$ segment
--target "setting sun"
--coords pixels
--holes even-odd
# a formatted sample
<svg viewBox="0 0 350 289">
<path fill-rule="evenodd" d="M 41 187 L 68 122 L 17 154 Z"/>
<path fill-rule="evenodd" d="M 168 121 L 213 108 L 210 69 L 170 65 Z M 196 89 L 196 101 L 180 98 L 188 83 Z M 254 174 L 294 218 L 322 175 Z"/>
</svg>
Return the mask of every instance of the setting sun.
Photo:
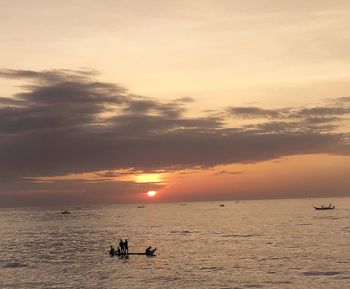
<svg viewBox="0 0 350 289">
<path fill-rule="evenodd" d="M 147 194 L 149 197 L 153 197 L 158 193 L 155 191 L 148 191 Z"/>
</svg>

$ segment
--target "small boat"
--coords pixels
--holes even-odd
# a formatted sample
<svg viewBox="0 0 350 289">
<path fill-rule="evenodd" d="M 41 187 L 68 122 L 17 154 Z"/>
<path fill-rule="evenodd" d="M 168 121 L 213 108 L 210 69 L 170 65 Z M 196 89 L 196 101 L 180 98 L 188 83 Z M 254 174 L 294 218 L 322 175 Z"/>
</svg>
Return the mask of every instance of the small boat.
<svg viewBox="0 0 350 289">
<path fill-rule="evenodd" d="M 154 249 L 152 249 L 149 253 L 143 252 L 136 252 L 126 253 L 122 253 L 114 252 L 114 254 L 109 251 L 110 256 L 115 256 L 124 257 L 124 256 L 126 257 L 130 255 L 142 255 L 150 257 L 156 256 L 155 253 L 155 251 L 158 249 L 156 248 Z"/>
<path fill-rule="evenodd" d="M 224 207 L 224 204 L 220 204 L 221 207 Z"/>
<path fill-rule="evenodd" d="M 136 208 L 145 208 L 145 206 L 144 205 L 140 205 Z"/>
<path fill-rule="evenodd" d="M 144 251 L 143 253 L 139 252 L 140 253 L 136 252 L 133 252 L 125 254 L 119 253 L 121 254 L 116 253 L 112 256 L 125 256 L 134 255 L 138 255 L 153 256 L 157 256 L 153 253 L 154 254 L 146 254 Z"/>
<path fill-rule="evenodd" d="M 70 211 L 65 210 L 60 213 L 62 214 L 70 214 Z"/>
<path fill-rule="evenodd" d="M 314 207 L 314 209 L 319 210 L 328 210 L 335 209 L 335 206 L 330 206 L 332 205 L 328 206 L 324 206 L 318 207 Z"/>
<path fill-rule="evenodd" d="M 110 251 L 109 249 L 109 254 L 111 257 L 115 256 L 124 257 L 128 257 L 130 255 L 142 255 L 150 257 L 155 256 L 156 256 L 155 253 L 157 249 L 157 248 L 152 249 L 148 248 L 147 249 L 145 252 L 139 252 L 141 253 L 135 252 L 127 252 L 129 253 L 120 252 L 118 248 L 118 251 L 113 250 L 113 249 L 112 245 Z"/>
</svg>

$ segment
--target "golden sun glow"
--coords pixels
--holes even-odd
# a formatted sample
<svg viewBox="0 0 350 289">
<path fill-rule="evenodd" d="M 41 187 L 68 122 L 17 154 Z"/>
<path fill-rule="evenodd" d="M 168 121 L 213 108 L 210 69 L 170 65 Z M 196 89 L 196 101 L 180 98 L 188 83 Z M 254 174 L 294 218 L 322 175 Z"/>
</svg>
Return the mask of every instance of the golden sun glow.
<svg viewBox="0 0 350 289">
<path fill-rule="evenodd" d="M 153 197 L 158 193 L 155 191 L 148 191 L 147 194 L 149 197 Z"/>
<path fill-rule="evenodd" d="M 138 183 L 157 183 L 162 182 L 162 179 L 160 174 L 154 173 L 156 174 L 142 174 L 138 175 L 135 177 L 135 181 Z"/>
</svg>

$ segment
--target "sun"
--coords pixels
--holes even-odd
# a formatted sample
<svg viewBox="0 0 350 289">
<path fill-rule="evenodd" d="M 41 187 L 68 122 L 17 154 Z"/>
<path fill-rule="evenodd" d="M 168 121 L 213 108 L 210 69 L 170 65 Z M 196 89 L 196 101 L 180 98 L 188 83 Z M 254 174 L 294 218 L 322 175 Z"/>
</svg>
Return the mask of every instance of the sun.
<svg viewBox="0 0 350 289">
<path fill-rule="evenodd" d="M 155 191 L 148 191 L 147 194 L 149 197 L 153 197 L 158 193 Z"/>
</svg>

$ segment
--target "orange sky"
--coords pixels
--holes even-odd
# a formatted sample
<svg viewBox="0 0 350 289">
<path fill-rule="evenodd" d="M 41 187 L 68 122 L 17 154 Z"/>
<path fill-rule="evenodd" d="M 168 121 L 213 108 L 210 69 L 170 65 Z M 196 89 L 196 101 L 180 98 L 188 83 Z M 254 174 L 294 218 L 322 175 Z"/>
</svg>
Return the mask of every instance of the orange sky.
<svg viewBox="0 0 350 289">
<path fill-rule="evenodd" d="M 75 203 L 143 202 L 147 190 L 158 190 L 157 200 L 164 201 L 330 196 L 350 195 L 349 173 L 350 59 L 348 33 L 350 26 L 350 2 L 343 0 L 328 1 L 192 0 L 169 1 L 165 0 L 65 1 L 58 2 L 38 0 L 27 2 L 16 0 L 2 2 L 0 13 L 1 64 L 0 79 L 0 202 L 5 206 Z"/>
</svg>

